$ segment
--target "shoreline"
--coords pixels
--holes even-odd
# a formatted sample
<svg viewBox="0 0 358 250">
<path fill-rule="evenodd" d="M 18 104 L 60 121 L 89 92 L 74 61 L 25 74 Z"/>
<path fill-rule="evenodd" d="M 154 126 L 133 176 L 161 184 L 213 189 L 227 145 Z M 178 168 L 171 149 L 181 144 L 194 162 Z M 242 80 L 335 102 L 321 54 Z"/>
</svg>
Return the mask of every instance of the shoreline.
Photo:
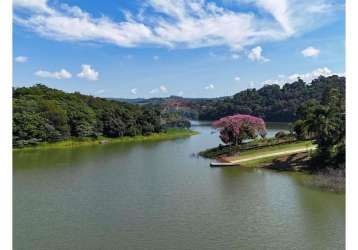
<svg viewBox="0 0 358 250">
<path fill-rule="evenodd" d="M 268 147 L 257 150 L 250 150 L 243 152 L 238 156 L 223 156 L 216 158 L 219 163 L 215 166 L 224 167 L 228 166 L 233 167 L 238 167 L 264 169 L 280 172 L 294 172 L 305 173 L 307 176 L 302 183 L 304 186 L 315 189 L 337 193 L 345 193 L 345 172 L 346 171 L 329 167 L 325 169 L 318 169 L 313 166 L 311 162 L 312 153 L 316 150 L 316 145 L 312 144 L 312 142 L 298 142 L 289 144 Z"/>
<path fill-rule="evenodd" d="M 264 139 L 250 142 L 245 144 L 234 146 L 219 146 L 214 148 L 210 148 L 199 152 L 199 155 L 205 158 L 215 159 L 221 161 L 235 164 L 235 163 L 239 164 L 244 162 L 248 163 L 254 161 L 260 162 L 269 158 L 273 158 L 278 157 L 284 155 L 302 152 L 315 150 L 317 145 L 314 145 L 313 141 L 308 140 L 302 141 L 292 140 Z"/>
<path fill-rule="evenodd" d="M 20 151 L 24 151 L 46 149 L 50 149 L 69 148 L 86 146 L 97 145 L 111 144 L 118 143 L 125 143 L 157 141 L 171 140 L 176 139 L 188 137 L 199 134 L 197 131 L 189 129 L 170 129 L 164 132 L 154 133 L 149 135 L 127 136 L 118 137 L 114 138 L 104 137 L 99 137 L 95 139 L 91 138 L 74 138 L 52 143 L 46 142 L 39 143 L 39 145 L 27 146 L 20 148 L 12 148 L 13 152 Z"/>
<path fill-rule="evenodd" d="M 242 152 L 239 156 L 225 157 L 225 159 L 229 162 L 236 164 L 236 163 L 241 165 L 250 167 L 261 164 L 265 163 L 269 163 L 280 157 L 285 156 L 293 155 L 299 153 L 310 153 L 316 150 L 317 146 L 310 141 L 305 141 L 303 142 L 294 142 L 285 144 L 269 146 L 259 149 L 255 149 L 249 150 Z"/>
</svg>

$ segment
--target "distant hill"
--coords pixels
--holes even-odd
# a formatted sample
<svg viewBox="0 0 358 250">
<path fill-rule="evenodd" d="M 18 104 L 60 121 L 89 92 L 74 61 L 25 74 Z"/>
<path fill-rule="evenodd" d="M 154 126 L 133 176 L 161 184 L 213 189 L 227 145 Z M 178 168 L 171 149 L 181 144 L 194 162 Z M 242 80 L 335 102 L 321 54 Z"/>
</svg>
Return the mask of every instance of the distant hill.
<svg viewBox="0 0 358 250">
<path fill-rule="evenodd" d="M 210 100 L 228 98 L 226 97 L 206 98 L 189 98 L 178 96 L 173 96 L 175 95 L 167 97 L 160 98 L 162 97 L 146 98 L 136 98 L 130 99 L 132 98 L 108 98 L 106 99 L 117 101 L 129 103 L 134 104 L 146 105 L 147 104 L 160 104 L 172 101 L 174 100 L 179 101 L 186 101 L 193 102 L 202 101 L 206 101 Z"/>
</svg>

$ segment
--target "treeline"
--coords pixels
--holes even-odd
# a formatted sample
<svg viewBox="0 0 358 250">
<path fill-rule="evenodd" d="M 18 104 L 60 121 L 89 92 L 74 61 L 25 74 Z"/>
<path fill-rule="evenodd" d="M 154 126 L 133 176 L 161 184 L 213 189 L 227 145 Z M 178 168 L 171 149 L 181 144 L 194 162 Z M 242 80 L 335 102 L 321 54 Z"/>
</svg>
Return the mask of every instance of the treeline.
<svg viewBox="0 0 358 250">
<path fill-rule="evenodd" d="M 281 87 L 278 85 L 267 85 L 259 89 L 248 89 L 240 92 L 231 97 L 218 99 L 193 101 L 192 108 L 198 112 L 198 118 L 201 120 L 215 120 L 225 116 L 236 114 L 247 114 L 260 117 L 269 122 L 291 122 L 298 119 L 297 109 L 300 105 L 310 100 L 314 100 L 319 101 L 327 90 L 335 88 L 340 93 L 345 93 L 345 77 L 340 77 L 335 75 L 327 77 L 321 76 L 310 83 L 306 83 L 300 79 L 292 83 L 287 83 Z"/>
<path fill-rule="evenodd" d="M 40 84 L 27 88 L 25 87 L 13 89 L 13 143 L 14 147 L 22 147 L 28 145 L 34 145 L 40 142 L 52 142 L 59 141 L 74 137 L 78 138 L 91 137 L 96 138 L 100 136 L 112 137 L 145 135 L 160 132 L 169 127 L 184 126 L 191 126 L 182 119 L 182 117 L 173 117 L 173 115 L 167 114 L 163 115 L 158 109 L 114 101 L 96 97 L 80 94 L 79 92 L 71 93 L 67 93 Z"/>
</svg>

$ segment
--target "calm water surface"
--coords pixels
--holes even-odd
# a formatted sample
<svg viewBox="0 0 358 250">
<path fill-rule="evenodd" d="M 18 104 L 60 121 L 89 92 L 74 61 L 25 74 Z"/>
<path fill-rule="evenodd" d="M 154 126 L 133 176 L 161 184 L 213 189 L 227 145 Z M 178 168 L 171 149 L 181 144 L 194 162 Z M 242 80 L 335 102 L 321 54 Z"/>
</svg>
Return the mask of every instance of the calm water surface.
<svg viewBox="0 0 358 250">
<path fill-rule="evenodd" d="M 345 195 L 312 190 L 302 185 L 305 176 L 301 174 L 276 172 L 267 170 L 236 168 L 210 168 L 208 160 L 191 156 L 191 154 L 218 144 L 219 140 L 209 127 L 201 126 L 193 126 L 201 134 L 189 138 L 153 143 L 96 145 L 71 149 L 60 149 L 14 152 L 13 195 L 14 249 L 20 250 L 85 249 L 151 249 L 155 250 L 182 249 L 204 250 L 237 249 L 344 249 L 345 225 Z M 271 134 L 284 127 L 277 124 L 270 127 Z"/>
</svg>

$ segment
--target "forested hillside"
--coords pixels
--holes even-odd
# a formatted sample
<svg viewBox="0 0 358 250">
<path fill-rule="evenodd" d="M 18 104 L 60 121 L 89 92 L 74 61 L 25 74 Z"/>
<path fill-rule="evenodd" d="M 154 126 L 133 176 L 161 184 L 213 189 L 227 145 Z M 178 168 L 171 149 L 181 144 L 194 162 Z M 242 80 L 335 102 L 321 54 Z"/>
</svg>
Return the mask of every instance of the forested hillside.
<svg viewBox="0 0 358 250">
<path fill-rule="evenodd" d="M 266 121 L 279 122 L 291 122 L 297 120 L 297 110 L 300 105 L 310 100 L 320 101 L 323 95 L 327 90 L 335 88 L 344 95 L 345 89 L 345 77 L 340 77 L 335 75 L 327 77 L 321 76 L 310 83 L 306 83 L 300 79 L 292 83 L 287 83 L 281 87 L 278 85 L 267 85 L 259 89 L 248 89 L 240 92 L 231 97 L 223 99 L 217 99 L 206 101 L 195 102 L 192 107 L 198 112 L 198 116 L 200 120 L 215 120 L 225 116 L 239 113 L 252 115 L 260 117 Z"/>
<path fill-rule="evenodd" d="M 158 109 L 125 103 L 118 102 L 81 94 L 77 92 L 73 93 L 67 93 L 38 84 L 32 87 L 15 88 L 13 91 L 13 141 L 14 147 L 21 147 L 27 145 L 34 145 L 40 142 L 52 142 L 59 141 L 74 137 L 76 138 L 91 137 L 95 138 L 99 136 L 114 137 L 144 135 L 159 132 L 170 126 L 175 126 L 177 122 L 183 126 L 189 124 L 181 119 L 167 114 L 162 115 Z"/>
<path fill-rule="evenodd" d="M 174 96 L 165 98 L 135 99 L 131 100 L 127 99 L 122 100 L 126 102 L 133 102 L 147 106 L 156 106 L 162 110 L 173 110 L 191 119 L 206 120 L 215 120 L 228 115 L 241 114 L 247 114 L 257 116 L 262 118 L 266 121 L 277 122 L 292 122 L 298 119 L 297 110 L 300 105 L 310 100 L 320 101 L 325 91 L 335 88 L 344 95 L 345 89 L 345 77 L 334 76 L 324 77 L 322 76 L 309 83 L 307 83 L 299 79 L 294 82 L 284 84 L 282 87 L 276 84 L 263 86 L 261 89 L 248 89 L 240 92 L 231 97 L 209 98 L 186 98 Z"/>
</svg>

